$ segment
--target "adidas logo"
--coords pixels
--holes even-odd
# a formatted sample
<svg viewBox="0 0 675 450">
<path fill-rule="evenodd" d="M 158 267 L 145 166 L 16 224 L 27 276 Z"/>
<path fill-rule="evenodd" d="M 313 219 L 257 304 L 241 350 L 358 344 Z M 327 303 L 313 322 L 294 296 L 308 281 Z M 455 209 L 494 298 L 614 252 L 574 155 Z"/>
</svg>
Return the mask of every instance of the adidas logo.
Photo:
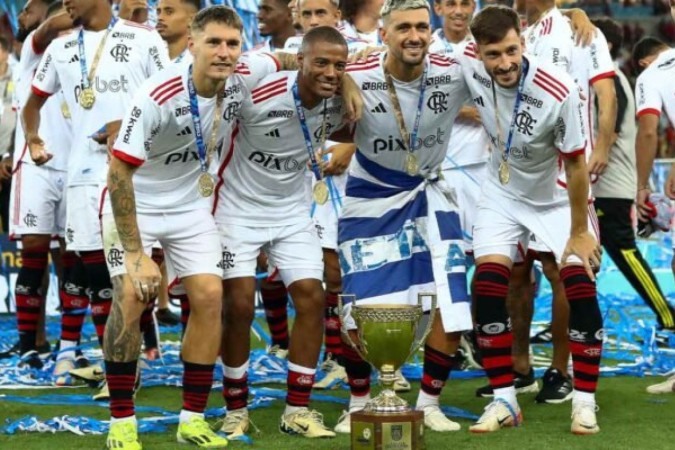
<svg viewBox="0 0 675 450">
<path fill-rule="evenodd" d="M 386 113 L 387 111 L 382 102 L 379 102 L 371 111 L 371 112 L 376 113 Z"/>
<path fill-rule="evenodd" d="M 265 133 L 265 136 L 272 137 L 280 137 L 280 134 L 278 129 L 276 128 L 271 131 L 267 133 Z"/>
<path fill-rule="evenodd" d="M 78 62 L 79 60 L 79 56 L 76 54 L 70 59 L 69 63 L 71 63 Z"/>
<path fill-rule="evenodd" d="M 177 136 L 182 136 L 191 135 L 192 133 L 192 132 L 189 126 L 186 126 L 181 132 L 177 133 Z"/>
<path fill-rule="evenodd" d="M 478 97 L 473 99 L 474 103 L 479 106 L 484 107 L 485 107 L 485 105 L 482 96 L 480 96 Z"/>
</svg>

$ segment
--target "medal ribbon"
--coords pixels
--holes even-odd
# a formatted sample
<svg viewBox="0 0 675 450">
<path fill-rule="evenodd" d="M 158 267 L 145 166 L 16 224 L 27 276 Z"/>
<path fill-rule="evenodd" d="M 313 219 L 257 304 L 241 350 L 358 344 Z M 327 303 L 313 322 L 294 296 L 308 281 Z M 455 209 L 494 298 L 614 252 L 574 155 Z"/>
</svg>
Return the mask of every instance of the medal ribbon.
<svg viewBox="0 0 675 450">
<path fill-rule="evenodd" d="M 509 134 L 505 143 L 505 147 L 502 153 L 502 159 L 505 163 L 509 157 L 516 124 L 517 116 L 519 109 L 525 81 L 529 67 L 529 62 L 523 56 L 522 65 L 522 69 L 517 91 L 515 102 L 510 125 Z M 502 145 L 498 142 L 502 141 L 502 132 L 499 117 L 497 96 L 494 79 L 492 82 L 493 99 L 497 129 L 497 134 L 498 140 L 497 145 L 498 149 Z"/>
<path fill-rule="evenodd" d="M 428 71 L 428 67 L 425 62 L 425 67 L 422 75 L 416 115 L 412 134 L 409 133 L 404 122 L 403 115 L 392 77 L 383 64 L 383 69 L 388 89 L 387 90 L 394 110 L 394 114 L 401 136 L 406 144 L 408 153 L 412 155 L 414 144 L 418 135 L 422 112 L 424 104 L 424 96 L 426 87 Z"/>
<path fill-rule="evenodd" d="M 81 28 L 78 35 L 78 42 L 79 60 L 80 64 L 83 89 L 89 89 L 94 78 L 100 58 L 108 36 L 116 23 L 118 19 L 113 16 L 101 41 L 100 42 L 95 54 L 93 62 L 88 74 L 87 73 L 85 49 L 84 48 L 84 29 Z"/>
<path fill-rule="evenodd" d="M 222 116 L 222 107 L 224 95 L 222 90 L 217 93 L 216 109 L 213 121 L 208 147 L 204 143 L 203 135 L 196 89 L 194 85 L 192 64 L 189 68 L 189 74 L 187 82 L 190 104 L 190 109 L 195 131 L 195 139 L 202 173 L 207 171 L 213 151 L 214 151 L 219 127 Z"/>
<path fill-rule="evenodd" d="M 297 79 L 293 85 L 292 92 L 297 114 L 303 134 L 313 173 L 318 181 L 322 180 L 323 176 L 323 172 L 317 160 L 310 133 L 308 128 L 304 111 L 299 94 L 299 89 Z M 325 99 L 323 102 L 323 116 L 321 130 L 320 147 L 322 150 L 326 139 L 327 111 L 327 103 Z"/>
</svg>

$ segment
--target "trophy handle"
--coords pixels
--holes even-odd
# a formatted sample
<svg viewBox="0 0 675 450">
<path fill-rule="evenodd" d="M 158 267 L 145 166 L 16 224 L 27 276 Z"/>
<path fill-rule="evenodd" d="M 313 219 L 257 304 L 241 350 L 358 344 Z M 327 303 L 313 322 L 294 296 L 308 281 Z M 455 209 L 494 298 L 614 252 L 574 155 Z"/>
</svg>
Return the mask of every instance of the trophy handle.
<svg viewBox="0 0 675 450">
<path fill-rule="evenodd" d="M 343 297 L 351 298 L 350 304 L 355 305 L 356 296 L 352 294 L 338 294 L 338 314 L 340 318 L 341 329 L 341 333 L 343 337 L 346 341 L 357 353 L 364 361 L 368 361 L 367 360 L 359 345 L 352 340 L 349 330 L 347 330 L 345 325 L 346 321 L 345 319 L 347 314 L 344 308 Z"/>
<path fill-rule="evenodd" d="M 418 306 L 423 306 L 423 298 L 427 296 L 431 297 L 431 306 L 428 323 L 426 329 L 419 340 L 414 341 L 409 354 L 406 359 L 407 362 L 414 354 L 422 343 L 424 343 L 430 333 L 435 319 L 437 303 L 437 295 L 433 293 L 418 293 Z"/>
</svg>

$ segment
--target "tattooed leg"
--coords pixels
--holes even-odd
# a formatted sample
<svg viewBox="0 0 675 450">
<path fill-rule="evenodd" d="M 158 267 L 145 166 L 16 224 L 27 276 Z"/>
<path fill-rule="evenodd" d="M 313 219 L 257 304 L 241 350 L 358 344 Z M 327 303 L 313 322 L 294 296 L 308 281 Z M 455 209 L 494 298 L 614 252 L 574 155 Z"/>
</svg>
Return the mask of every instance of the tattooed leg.
<svg viewBox="0 0 675 450">
<path fill-rule="evenodd" d="M 146 305 L 137 300 L 130 278 L 126 275 L 112 278 L 113 292 L 113 303 L 105 331 L 103 351 L 106 361 L 123 362 L 136 361 L 140 354 L 141 343 L 140 320 L 141 315 Z"/>
</svg>

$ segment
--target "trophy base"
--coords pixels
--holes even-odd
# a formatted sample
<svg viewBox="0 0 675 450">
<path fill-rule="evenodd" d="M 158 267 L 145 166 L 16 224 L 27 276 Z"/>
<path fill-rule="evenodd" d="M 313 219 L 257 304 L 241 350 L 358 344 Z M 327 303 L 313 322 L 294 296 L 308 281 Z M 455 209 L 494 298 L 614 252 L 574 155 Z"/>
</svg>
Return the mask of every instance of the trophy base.
<svg viewBox="0 0 675 450">
<path fill-rule="evenodd" d="M 402 413 L 383 413 L 360 411 L 351 414 L 351 450 L 424 450 L 424 412 L 410 410 Z"/>
</svg>

